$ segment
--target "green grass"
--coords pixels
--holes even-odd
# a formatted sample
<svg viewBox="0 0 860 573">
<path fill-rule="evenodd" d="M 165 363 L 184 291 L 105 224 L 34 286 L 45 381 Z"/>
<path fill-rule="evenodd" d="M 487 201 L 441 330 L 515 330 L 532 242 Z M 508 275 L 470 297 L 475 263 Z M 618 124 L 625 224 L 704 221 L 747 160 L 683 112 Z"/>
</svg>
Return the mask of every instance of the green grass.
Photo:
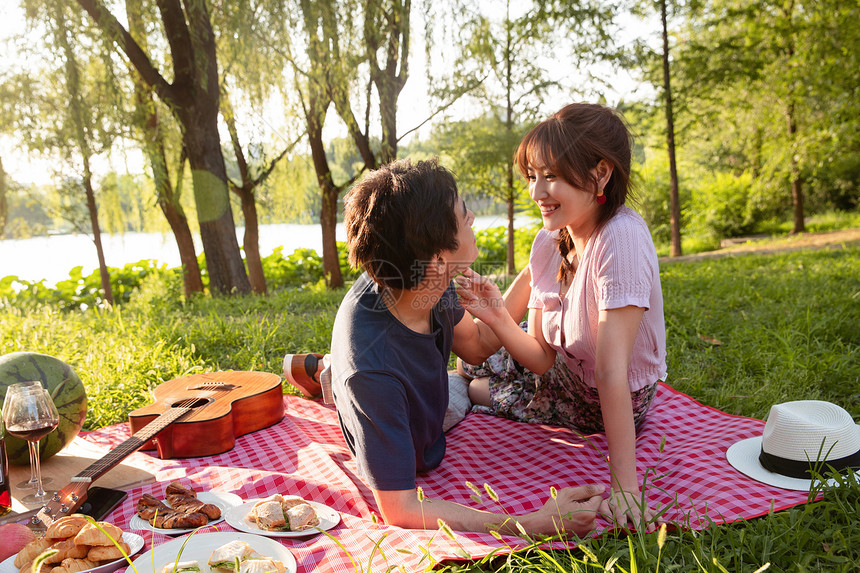
<svg viewBox="0 0 860 573">
<path fill-rule="evenodd" d="M 668 339 L 669 384 L 708 405 L 735 414 L 764 418 L 772 404 L 797 399 L 826 399 L 844 406 L 856 419 L 860 413 L 860 246 L 770 255 L 749 255 L 663 265 L 661 269 Z M 155 275 L 119 309 L 63 313 L 44 306 L 0 307 L 0 354 L 21 350 L 44 352 L 71 363 L 87 387 L 90 404 L 86 429 L 125 421 L 128 410 L 150 403 L 149 391 L 162 381 L 194 372 L 227 369 L 280 372 L 283 353 L 327 350 L 335 312 L 345 291 L 329 292 L 319 287 L 285 290 L 266 297 L 180 299 L 181 286 Z M 753 571 L 770 562 L 770 571 L 853 571 L 860 560 L 860 487 L 855 485 L 826 491 L 823 500 L 747 522 L 712 527 L 704 531 L 671 531 L 661 549 L 656 535 L 609 533 L 583 544 L 597 559 L 591 562 L 582 548 L 547 553 L 537 549 L 491 560 L 442 567 L 454 571 L 516 571 L 547 572 L 604 570 L 607 563 L 616 558 L 615 571 Z"/>
</svg>

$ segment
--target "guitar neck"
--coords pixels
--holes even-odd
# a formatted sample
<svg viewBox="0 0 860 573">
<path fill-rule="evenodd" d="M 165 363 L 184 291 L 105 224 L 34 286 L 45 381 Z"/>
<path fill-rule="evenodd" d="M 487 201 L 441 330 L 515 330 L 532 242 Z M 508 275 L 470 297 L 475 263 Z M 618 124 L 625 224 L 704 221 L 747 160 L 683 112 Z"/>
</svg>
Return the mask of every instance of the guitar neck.
<svg viewBox="0 0 860 573">
<path fill-rule="evenodd" d="M 148 441 L 192 409 L 175 407 L 169 409 L 114 448 L 109 453 L 86 468 L 71 479 L 72 482 L 92 482 L 117 465 L 124 459 L 139 449 Z"/>
<path fill-rule="evenodd" d="M 28 525 L 36 531 L 44 531 L 51 522 L 59 517 L 73 513 L 85 502 L 89 485 L 105 473 L 117 465 L 125 458 L 140 448 L 149 440 L 192 409 L 189 407 L 174 407 L 169 409 L 120 444 L 103 457 L 92 464 L 72 478 L 70 483 L 49 500 Z"/>
</svg>

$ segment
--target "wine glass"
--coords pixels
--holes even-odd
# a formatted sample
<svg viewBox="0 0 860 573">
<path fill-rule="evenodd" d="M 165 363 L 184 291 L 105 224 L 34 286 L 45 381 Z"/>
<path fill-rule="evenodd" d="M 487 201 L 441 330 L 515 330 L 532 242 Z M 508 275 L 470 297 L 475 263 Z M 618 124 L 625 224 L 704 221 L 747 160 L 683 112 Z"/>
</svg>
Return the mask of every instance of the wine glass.
<svg viewBox="0 0 860 573">
<path fill-rule="evenodd" d="M 59 421 L 59 415 L 51 397 L 46 390 L 36 391 L 31 388 L 28 390 L 26 384 L 14 384 L 8 388 L 8 402 L 4 416 L 7 432 L 11 435 L 23 439 L 28 442 L 32 473 L 37 477 L 36 492 L 21 499 L 22 503 L 26 505 L 36 505 L 46 503 L 55 492 L 51 491 L 45 491 L 42 485 L 38 441 L 55 429 Z"/>
<path fill-rule="evenodd" d="M 34 472 L 31 466 L 31 475 L 29 480 L 17 483 L 16 486 L 19 489 L 37 489 L 37 480 Z M 18 384 L 24 387 L 22 391 L 41 391 L 43 388 L 40 381 L 27 381 Z M 5 417 L 11 392 L 7 392 L 5 396 L 2 411 L 4 419 Z M 48 477 L 44 477 L 42 481 L 45 484 L 52 482 L 52 478 Z"/>
</svg>

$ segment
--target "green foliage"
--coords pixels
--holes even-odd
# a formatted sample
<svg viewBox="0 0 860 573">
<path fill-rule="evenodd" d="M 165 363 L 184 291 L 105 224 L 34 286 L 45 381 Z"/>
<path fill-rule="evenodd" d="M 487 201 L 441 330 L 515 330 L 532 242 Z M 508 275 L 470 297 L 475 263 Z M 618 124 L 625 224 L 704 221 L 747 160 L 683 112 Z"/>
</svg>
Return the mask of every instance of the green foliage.
<svg viewBox="0 0 860 573">
<path fill-rule="evenodd" d="M 752 176 L 747 173 L 737 176 L 723 172 L 718 172 L 699 181 L 693 193 L 689 211 L 690 218 L 689 227 L 691 231 L 713 236 L 719 239 L 752 233 L 757 222 L 753 207 L 750 202 L 750 193 L 752 185 Z"/>
<path fill-rule="evenodd" d="M 507 227 L 499 226 L 475 232 L 479 255 L 472 267 L 481 274 L 490 275 L 504 274 L 506 270 Z M 521 270 L 527 263 L 535 235 L 542 226 L 538 225 L 524 226 L 516 230 L 514 247 L 516 268 Z"/>
</svg>

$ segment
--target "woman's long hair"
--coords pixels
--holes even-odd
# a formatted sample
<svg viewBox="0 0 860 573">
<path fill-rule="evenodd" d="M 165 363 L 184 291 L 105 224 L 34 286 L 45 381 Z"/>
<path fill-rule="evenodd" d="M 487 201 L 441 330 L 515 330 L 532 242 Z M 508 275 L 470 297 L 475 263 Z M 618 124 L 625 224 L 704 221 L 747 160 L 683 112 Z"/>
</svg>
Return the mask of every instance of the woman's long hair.
<svg viewBox="0 0 860 573">
<path fill-rule="evenodd" d="M 530 167 L 544 168 L 577 188 L 592 191 L 596 197 L 598 193 L 597 177 L 591 172 L 602 159 L 608 161 L 613 167 L 612 175 L 603 191 L 606 201 L 599 206 L 598 229 L 624 205 L 631 190 L 630 175 L 632 138 L 625 122 L 615 110 L 598 104 L 574 103 L 566 106 L 533 128 L 522 140 L 515 154 L 515 161 L 521 173 L 526 177 Z M 566 228 L 559 230 L 558 245 L 562 260 L 557 279 L 561 282 L 568 282 L 576 271 L 567 256 L 574 248 L 573 241 Z"/>
</svg>

